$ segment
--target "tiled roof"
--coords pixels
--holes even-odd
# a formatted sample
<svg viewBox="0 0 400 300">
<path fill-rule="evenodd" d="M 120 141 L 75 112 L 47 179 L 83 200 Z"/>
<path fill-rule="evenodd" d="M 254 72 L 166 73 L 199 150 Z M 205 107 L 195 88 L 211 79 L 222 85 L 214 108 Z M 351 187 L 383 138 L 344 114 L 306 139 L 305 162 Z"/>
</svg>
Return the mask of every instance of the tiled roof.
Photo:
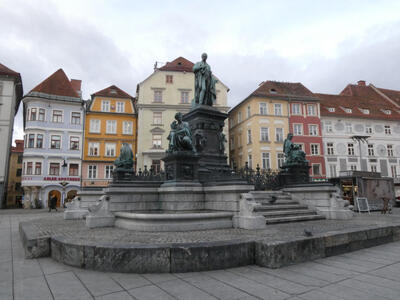
<svg viewBox="0 0 400 300">
<path fill-rule="evenodd" d="M 388 97 L 398 105 L 400 105 L 400 91 L 393 90 L 380 88 L 377 88 L 377 89 Z"/>
<path fill-rule="evenodd" d="M 71 84 L 74 90 L 78 93 L 81 91 L 81 85 L 82 81 L 81 80 L 71 79 Z"/>
<path fill-rule="evenodd" d="M 59 69 L 41 83 L 31 90 L 31 92 L 35 92 L 47 94 L 52 95 L 62 96 L 79 98 L 78 93 L 74 89 L 70 81 L 63 70 Z"/>
<path fill-rule="evenodd" d="M 99 96 L 107 97 L 120 98 L 128 98 L 132 99 L 135 97 L 133 97 L 127 93 L 116 86 L 115 85 L 111 85 L 111 86 L 92 94 L 92 97 Z"/>
<path fill-rule="evenodd" d="M 23 96 L 23 88 L 22 81 L 20 73 L 14 71 L 8 68 L 2 64 L 0 62 L 0 75 L 9 76 L 10 76 L 15 78 L 16 86 L 15 84 L 16 92 L 16 96 L 15 111 L 15 115 L 17 114 L 20 103 Z"/>
<path fill-rule="evenodd" d="M 300 97 L 315 98 L 315 95 L 302 84 L 300 83 L 283 82 L 271 81 L 265 81 L 249 96 L 264 96 L 271 97 L 276 96 L 291 97 Z"/>
<path fill-rule="evenodd" d="M 20 75 L 19 73 L 12 70 L 8 68 L 2 64 L 0 62 L 0 75 L 18 76 Z"/>
<path fill-rule="evenodd" d="M 189 72 L 193 72 L 193 67 L 194 65 L 195 64 L 183 57 L 179 57 L 177 58 L 171 62 L 167 62 L 163 67 L 159 68 L 159 70 L 164 71 L 170 71 Z"/>
<path fill-rule="evenodd" d="M 322 116 L 336 116 L 354 118 L 379 119 L 392 120 L 400 120 L 400 114 L 395 106 L 376 93 L 375 92 L 375 97 L 360 96 L 340 95 L 320 94 L 316 93 L 315 95 L 320 99 L 321 113 Z M 369 114 L 366 114 L 361 111 L 366 109 L 369 110 Z M 344 109 L 351 109 L 351 113 L 344 112 Z M 390 110 L 391 114 L 386 114 L 383 110 Z M 334 111 L 329 111 L 328 108 L 334 108 Z"/>
<path fill-rule="evenodd" d="M 24 152 L 24 140 L 17 140 L 19 139 L 15 140 L 16 146 L 12 146 L 11 151 L 15 153 L 17 152 L 22 153 Z"/>
<path fill-rule="evenodd" d="M 353 96 L 376 99 L 381 98 L 381 96 L 370 86 L 365 85 L 365 81 L 359 81 L 359 85 L 351 84 L 347 85 L 344 90 L 340 93 L 340 95 Z"/>
</svg>

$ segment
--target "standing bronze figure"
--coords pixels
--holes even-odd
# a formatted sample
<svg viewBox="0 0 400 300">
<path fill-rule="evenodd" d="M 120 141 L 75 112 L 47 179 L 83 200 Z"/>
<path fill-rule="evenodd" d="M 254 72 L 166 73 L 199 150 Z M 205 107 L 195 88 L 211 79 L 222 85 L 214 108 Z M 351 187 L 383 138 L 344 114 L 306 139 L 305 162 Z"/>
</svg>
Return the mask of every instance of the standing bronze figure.
<svg viewBox="0 0 400 300">
<path fill-rule="evenodd" d="M 202 61 L 196 63 L 193 67 L 193 71 L 195 74 L 195 105 L 207 105 L 212 106 L 216 99 L 216 88 L 215 90 L 216 78 L 212 74 L 210 66 L 206 62 L 207 58 L 207 54 L 203 52 L 202 57 Z"/>
</svg>

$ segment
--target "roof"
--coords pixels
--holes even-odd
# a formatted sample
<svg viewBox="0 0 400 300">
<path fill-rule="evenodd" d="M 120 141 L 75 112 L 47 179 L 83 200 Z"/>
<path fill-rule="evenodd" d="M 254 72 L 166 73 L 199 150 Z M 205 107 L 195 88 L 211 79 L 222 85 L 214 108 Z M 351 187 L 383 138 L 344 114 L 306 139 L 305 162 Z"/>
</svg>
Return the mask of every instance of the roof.
<svg viewBox="0 0 400 300">
<path fill-rule="evenodd" d="M 190 61 L 183 57 L 179 57 L 177 58 L 171 62 L 167 62 L 164 66 L 158 69 L 158 70 L 165 71 L 169 71 L 188 72 L 193 72 L 193 69 L 194 63 Z"/>
<path fill-rule="evenodd" d="M 398 105 L 400 105 L 400 91 L 393 90 L 380 88 L 377 88 L 378 90 L 388 97 Z"/>
<path fill-rule="evenodd" d="M 336 116 L 354 118 L 379 119 L 390 120 L 400 120 L 400 114 L 397 107 L 376 93 L 374 97 L 372 97 L 372 93 L 370 97 L 364 96 L 340 95 L 322 94 L 315 94 L 320 100 L 321 112 L 321 116 Z M 351 109 L 351 113 L 348 113 L 343 110 L 347 108 Z M 387 114 L 382 110 L 390 110 L 392 114 Z M 363 113 L 364 108 L 369 110 L 369 114 Z M 329 111 L 328 108 L 335 108 L 334 112 Z"/>
<path fill-rule="evenodd" d="M 19 106 L 20 103 L 23 96 L 23 88 L 22 81 L 20 73 L 14 71 L 10 69 L 4 65 L 0 63 L 0 75 L 12 77 L 14 77 L 16 82 L 15 84 L 16 96 L 15 110 L 15 114 L 17 114 Z"/>
<path fill-rule="evenodd" d="M 80 97 L 73 87 L 70 81 L 63 70 L 59 69 L 30 91 L 30 93 L 35 92 L 51 95 L 71 97 L 80 98 Z"/>
<path fill-rule="evenodd" d="M 365 85 L 365 81 L 359 81 L 358 85 L 352 84 L 348 84 L 342 92 L 340 92 L 340 95 L 353 96 L 363 97 L 366 98 L 374 99 L 383 98 L 369 85 Z"/>
<path fill-rule="evenodd" d="M 4 65 L 0 63 L 0 75 L 16 76 L 20 76 L 20 74 L 19 73 L 14 71 L 10 69 Z"/>
<path fill-rule="evenodd" d="M 20 140 L 16 139 L 15 141 L 16 145 L 15 147 L 13 146 L 11 147 L 11 151 L 14 153 L 23 153 L 24 151 L 24 140 Z"/>
<path fill-rule="evenodd" d="M 117 98 L 128 98 L 132 99 L 135 97 L 133 97 L 127 93 L 116 86 L 114 85 L 112 85 L 91 95 L 92 97 L 92 98 L 96 96 L 110 97 Z"/>
</svg>

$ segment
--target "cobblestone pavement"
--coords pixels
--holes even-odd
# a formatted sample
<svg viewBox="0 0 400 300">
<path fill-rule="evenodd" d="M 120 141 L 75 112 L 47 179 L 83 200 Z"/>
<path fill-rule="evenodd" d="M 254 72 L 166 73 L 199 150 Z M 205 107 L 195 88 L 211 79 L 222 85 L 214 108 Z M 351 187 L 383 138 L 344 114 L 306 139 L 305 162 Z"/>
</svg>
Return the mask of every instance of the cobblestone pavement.
<svg viewBox="0 0 400 300">
<path fill-rule="evenodd" d="M 19 222 L 38 218 L 44 221 L 54 218 L 60 218 L 61 214 L 42 212 L 9 211 L 9 214 L 0 213 L 0 299 L 27 299 L 31 300 L 62 299 L 221 299 L 316 299 L 320 300 L 339 299 L 400 299 L 400 241 L 358 251 L 274 270 L 255 266 L 250 266 L 216 271 L 174 274 L 133 274 L 105 273 L 74 268 L 58 263 L 49 258 L 26 260 L 19 237 L 18 226 Z M 364 215 L 359 220 L 369 219 L 373 223 L 383 219 L 397 221 L 400 217 L 397 213 L 383 218 L 375 214 L 370 216 Z"/>
</svg>

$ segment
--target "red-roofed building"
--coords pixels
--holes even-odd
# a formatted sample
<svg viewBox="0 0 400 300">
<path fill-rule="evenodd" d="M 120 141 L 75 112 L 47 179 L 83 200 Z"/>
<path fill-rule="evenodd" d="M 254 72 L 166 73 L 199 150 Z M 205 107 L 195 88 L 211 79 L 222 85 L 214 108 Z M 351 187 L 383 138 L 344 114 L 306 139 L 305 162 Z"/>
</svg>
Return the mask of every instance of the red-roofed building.
<svg viewBox="0 0 400 300">
<path fill-rule="evenodd" d="M 8 177 L 10 154 L 14 122 L 14 117 L 18 110 L 21 99 L 22 98 L 23 90 L 22 82 L 20 74 L 0 63 L 0 140 L 2 141 L 0 144 L 0 208 L 4 208 L 6 205 L 6 199 L 5 195 L 6 191 Z"/>
<path fill-rule="evenodd" d="M 49 198 L 54 194 L 57 198 L 57 205 L 61 206 L 67 201 L 73 198 L 80 189 L 81 171 L 81 160 L 83 140 L 84 108 L 80 90 L 81 80 L 69 80 L 64 71 L 59 69 L 35 87 L 23 97 L 24 113 L 24 143 L 25 147 L 23 156 L 22 175 L 22 186 L 24 190 L 24 205 L 27 207 L 40 205 L 47 208 Z"/>
</svg>

